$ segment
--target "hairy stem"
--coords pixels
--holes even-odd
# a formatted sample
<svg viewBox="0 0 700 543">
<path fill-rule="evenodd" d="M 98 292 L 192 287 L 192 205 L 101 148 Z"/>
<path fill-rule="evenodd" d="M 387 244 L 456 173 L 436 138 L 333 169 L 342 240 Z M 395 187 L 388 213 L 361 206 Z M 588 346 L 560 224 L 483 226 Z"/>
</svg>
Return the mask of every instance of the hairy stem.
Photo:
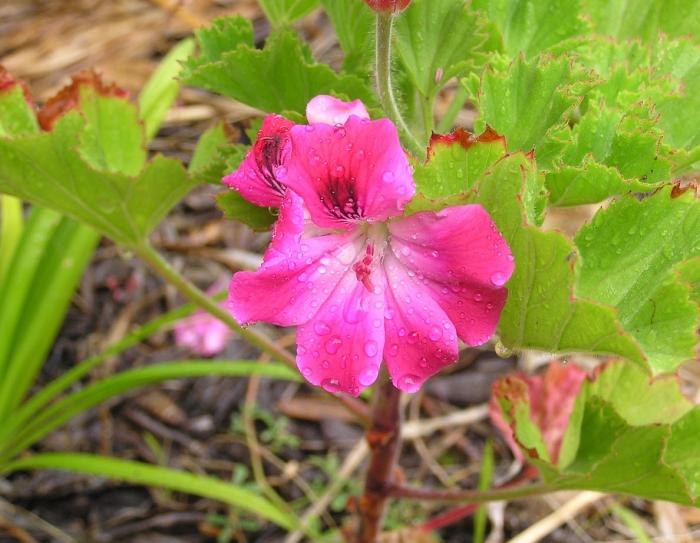
<svg viewBox="0 0 700 543">
<path fill-rule="evenodd" d="M 380 13 L 376 16 L 376 84 L 380 102 L 386 114 L 396 126 L 402 142 L 416 158 L 423 159 L 426 151 L 407 126 L 400 112 L 395 99 L 391 79 L 391 49 L 393 17 L 391 13 Z"/>
<path fill-rule="evenodd" d="M 395 387 L 386 374 L 382 374 L 381 380 L 375 389 L 371 416 L 371 424 L 366 433 L 366 438 L 371 452 L 370 461 L 366 475 L 364 491 L 359 503 L 360 520 L 355 543 L 376 543 L 381 531 L 386 503 L 389 497 L 388 492 L 393 484 L 393 474 L 401 442 L 401 423 L 400 404 L 401 392 Z"/>
</svg>

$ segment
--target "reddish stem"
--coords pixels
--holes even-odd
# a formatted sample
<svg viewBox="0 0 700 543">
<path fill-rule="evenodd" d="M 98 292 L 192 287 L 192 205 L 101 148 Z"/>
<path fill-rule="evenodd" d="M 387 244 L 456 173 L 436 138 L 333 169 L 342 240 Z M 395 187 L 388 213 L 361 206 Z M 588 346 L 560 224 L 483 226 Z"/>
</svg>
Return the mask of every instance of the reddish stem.
<svg viewBox="0 0 700 543">
<path fill-rule="evenodd" d="M 382 526 L 386 503 L 393 484 L 393 473 L 401 442 L 400 430 L 401 426 L 400 400 L 401 393 L 386 376 L 384 377 L 375 390 L 371 416 L 371 423 L 366 433 L 366 437 L 370 450 L 370 461 L 366 475 L 364 493 L 359 502 L 360 521 L 354 543 L 377 543 Z"/>
<path fill-rule="evenodd" d="M 471 503 L 455 507 L 421 524 L 417 527 L 420 531 L 429 532 L 448 526 L 474 513 L 479 507 L 481 503 Z M 504 489 L 517 487 L 537 477 L 537 470 L 532 466 L 528 465 L 524 471 L 517 477 L 497 487 L 497 489 Z"/>
</svg>

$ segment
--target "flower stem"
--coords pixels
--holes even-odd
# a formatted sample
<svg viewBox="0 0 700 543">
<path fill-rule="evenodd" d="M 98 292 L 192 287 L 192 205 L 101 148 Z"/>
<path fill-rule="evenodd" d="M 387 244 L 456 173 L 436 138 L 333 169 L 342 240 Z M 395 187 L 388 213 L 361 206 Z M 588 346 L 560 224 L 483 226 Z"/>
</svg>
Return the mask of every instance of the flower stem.
<svg viewBox="0 0 700 543">
<path fill-rule="evenodd" d="M 378 12 L 376 18 L 376 84 L 380 102 L 385 112 L 396 126 L 403 143 L 416 158 L 423 159 L 425 155 L 425 150 L 407 126 L 399 110 L 394 97 L 391 79 L 391 50 L 393 15 L 389 13 Z"/>
<path fill-rule="evenodd" d="M 395 387 L 386 374 L 382 374 L 381 381 L 377 384 L 374 394 L 371 418 L 371 424 L 366 433 L 366 437 L 371 453 L 370 461 L 366 475 L 364 493 L 359 502 L 360 520 L 356 536 L 355 543 L 376 543 L 381 532 L 388 492 L 393 483 L 393 474 L 401 442 L 401 419 L 400 406 L 401 392 Z"/>
<path fill-rule="evenodd" d="M 388 489 L 388 495 L 394 497 L 398 497 L 421 500 L 429 500 L 447 502 L 458 502 L 481 503 L 492 501 L 510 500 L 515 499 L 552 492 L 557 490 L 545 484 L 534 484 L 515 488 L 507 488 L 484 491 L 471 490 L 467 491 L 455 490 L 456 491 L 395 486 Z"/>
</svg>

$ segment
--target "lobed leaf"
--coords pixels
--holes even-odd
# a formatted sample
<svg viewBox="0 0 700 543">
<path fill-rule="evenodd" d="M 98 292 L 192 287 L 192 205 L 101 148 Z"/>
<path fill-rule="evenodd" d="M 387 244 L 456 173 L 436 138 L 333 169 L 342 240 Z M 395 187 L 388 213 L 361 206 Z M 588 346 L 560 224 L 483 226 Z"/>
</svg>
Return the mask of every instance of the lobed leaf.
<svg viewBox="0 0 700 543">
<path fill-rule="evenodd" d="M 354 0 L 320 0 L 323 7 L 331 21 L 340 45 L 344 53 L 343 70 L 363 76 L 369 76 L 369 67 L 374 57 L 374 41 L 373 36 L 374 14 L 365 3 Z"/>
<path fill-rule="evenodd" d="M 306 15 L 318 6 L 320 0 L 259 0 L 260 5 L 268 18 L 275 27 L 288 25 Z"/>
<path fill-rule="evenodd" d="M 413 84 L 424 97 L 432 97 L 450 78 L 463 75 L 469 69 L 474 70 L 484 63 L 486 56 L 483 48 L 486 38 L 480 17 L 461 0 L 414 0 L 396 21 L 397 52 L 405 69 L 409 75 Z"/>
<path fill-rule="evenodd" d="M 283 30 L 270 34 L 263 50 L 254 49 L 250 35 L 250 23 L 239 17 L 230 17 L 216 20 L 213 29 L 198 32 L 197 38 L 200 44 L 200 56 L 189 60 L 185 64 L 182 77 L 186 82 L 226 96 L 266 112 L 278 112 L 289 111 L 304 114 L 307 101 L 319 94 L 330 94 L 361 99 L 370 107 L 376 103 L 373 93 L 363 80 L 354 75 L 336 74 L 328 65 L 315 63 L 305 45 L 292 30 Z"/>
<path fill-rule="evenodd" d="M 502 35 L 506 51 L 513 57 L 523 54 L 528 58 L 534 57 L 539 53 L 551 49 L 567 39 L 580 35 L 587 30 L 587 26 L 579 15 L 580 5 L 579 0 L 550 0 L 546 1 L 534 0 L 474 0 L 473 5 L 476 10 L 485 14 L 496 23 Z"/>
<path fill-rule="evenodd" d="M 624 197 L 597 213 L 591 224 L 584 226 L 575 237 L 582 257 L 577 266 L 576 295 L 588 297 L 616 307 L 622 324 L 641 344 L 654 373 L 673 372 L 680 364 L 694 356 L 694 349 L 697 344 L 698 307 L 691 299 L 690 288 L 676 277 L 675 266 L 688 259 L 700 256 L 700 204 L 691 190 L 676 197 L 670 186 L 640 201 L 632 197 Z"/>
</svg>

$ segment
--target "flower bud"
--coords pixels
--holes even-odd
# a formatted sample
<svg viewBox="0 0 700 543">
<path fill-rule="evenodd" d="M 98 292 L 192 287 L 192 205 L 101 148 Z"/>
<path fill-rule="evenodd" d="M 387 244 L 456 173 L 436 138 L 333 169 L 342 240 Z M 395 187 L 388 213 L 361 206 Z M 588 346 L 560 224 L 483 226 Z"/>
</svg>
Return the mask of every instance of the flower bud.
<svg viewBox="0 0 700 543">
<path fill-rule="evenodd" d="M 409 5 L 411 0 L 364 0 L 367 5 L 373 10 L 379 12 L 386 12 L 397 13 L 405 9 Z"/>
</svg>

